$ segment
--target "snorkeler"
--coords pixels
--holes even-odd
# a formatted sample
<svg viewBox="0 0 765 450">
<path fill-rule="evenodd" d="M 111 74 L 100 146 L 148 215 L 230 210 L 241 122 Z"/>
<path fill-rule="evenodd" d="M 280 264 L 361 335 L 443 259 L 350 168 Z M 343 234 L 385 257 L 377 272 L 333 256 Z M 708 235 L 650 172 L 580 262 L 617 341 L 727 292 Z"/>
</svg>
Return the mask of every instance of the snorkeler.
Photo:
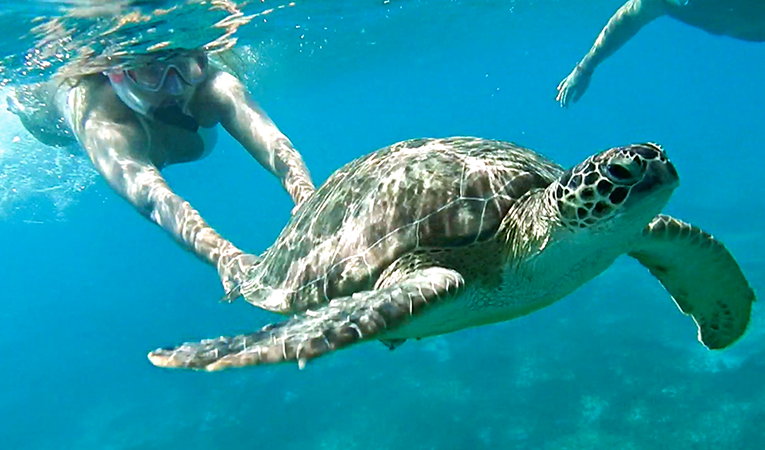
<svg viewBox="0 0 765 450">
<path fill-rule="evenodd" d="M 568 107 L 571 101 L 576 102 L 585 93 L 593 72 L 597 66 L 614 53 L 640 30 L 645 25 L 659 17 L 665 15 L 715 35 L 723 35 L 746 41 L 759 42 L 765 41 L 765 0 L 629 0 L 614 14 L 599 35 L 591 49 L 568 76 L 558 85 L 556 101 L 563 107 Z"/>
<path fill-rule="evenodd" d="M 237 286 L 256 257 L 240 250 L 210 227 L 190 204 L 171 190 L 160 171 L 169 165 L 200 160 L 210 152 L 215 140 L 214 128 L 218 123 L 249 152 L 261 165 L 278 178 L 297 206 L 315 191 L 304 161 L 289 140 L 249 96 L 243 85 L 235 76 L 210 64 L 205 52 L 198 50 L 174 50 L 139 58 L 130 68 L 111 69 L 99 73 L 20 88 L 9 99 L 9 109 L 20 117 L 25 127 L 43 143 L 61 145 L 74 138 L 85 150 L 98 171 L 113 189 L 132 204 L 138 211 L 172 235 L 182 246 L 216 268 L 227 293 Z M 55 127 L 56 122 L 63 122 L 64 127 Z"/>
</svg>

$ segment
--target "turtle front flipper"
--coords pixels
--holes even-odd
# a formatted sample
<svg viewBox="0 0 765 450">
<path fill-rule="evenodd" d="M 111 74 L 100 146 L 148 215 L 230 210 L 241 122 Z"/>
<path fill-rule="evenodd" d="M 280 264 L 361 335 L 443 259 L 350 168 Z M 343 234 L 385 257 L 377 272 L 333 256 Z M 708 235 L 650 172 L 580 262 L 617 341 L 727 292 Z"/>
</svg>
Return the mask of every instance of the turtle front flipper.
<svg viewBox="0 0 765 450">
<path fill-rule="evenodd" d="M 253 334 L 204 340 L 198 343 L 187 343 L 175 348 L 158 349 L 147 355 L 155 366 L 171 368 L 184 368 L 213 371 L 229 368 L 292 361 L 298 361 L 301 367 L 308 360 L 362 341 L 377 338 L 383 333 L 398 326 L 411 316 L 418 314 L 426 307 L 457 294 L 465 284 L 459 272 L 439 267 L 428 267 L 414 270 L 396 283 L 382 289 L 360 292 L 348 297 L 336 298 L 316 311 L 309 311 L 285 321 L 267 326 Z"/>
<path fill-rule="evenodd" d="M 635 258 L 651 272 L 662 283 L 682 312 L 692 316 L 699 329 L 699 339 L 708 349 L 721 349 L 730 345 L 743 335 L 749 322 L 751 309 L 755 296 L 740 268 L 725 246 L 707 233 L 694 226 L 665 215 L 659 215 L 643 230 L 642 237 L 629 255 Z"/>
</svg>

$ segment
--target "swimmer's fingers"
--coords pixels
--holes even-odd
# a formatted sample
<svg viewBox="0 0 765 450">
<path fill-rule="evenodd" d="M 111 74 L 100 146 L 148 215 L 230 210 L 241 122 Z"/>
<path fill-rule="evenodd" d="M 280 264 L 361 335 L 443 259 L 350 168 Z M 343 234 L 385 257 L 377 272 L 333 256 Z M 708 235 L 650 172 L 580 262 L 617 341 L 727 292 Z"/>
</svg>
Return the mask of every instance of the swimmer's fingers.
<svg viewBox="0 0 765 450">
<path fill-rule="evenodd" d="M 224 302 L 231 302 L 240 296 L 240 287 L 246 280 L 248 273 L 258 261 L 258 257 L 254 255 L 246 253 L 239 253 L 223 263 L 219 269 L 219 273 L 224 290 L 227 294 L 220 300 Z"/>
<path fill-rule="evenodd" d="M 569 102 L 571 85 L 570 87 L 570 80 L 571 76 L 569 75 L 558 85 L 557 92 L 556 100 L 562 108 L 566 108 Z"/>
<path fill-rule="evenodd" d="M 220 300 L 223 303 L 231 303 L 235 300 L 241 296 L 241 290 L 240 286 L 230 281 L 223 281 L 223 286 L 226 293 Z"/>
<path fill-rule="evenodd" d="M 566 79 L 565 79 L 561 81 L 557 87 L 556 103 L 557 102 L 559 102 L 561 107 L 564 107 L 563 99 L 564 97 L 564 90 Z"/>
<path fill-rule="evenodd" d="M 557 88 L 558 94 L 557 92 L 556 100 L 562 108 L 567 108 L 572 101 L 575 103 L 579 100 L 586 90 L 591 76 L 583 71 L 577 66 L 565 79 L 560 82 Z"/>
</svg>

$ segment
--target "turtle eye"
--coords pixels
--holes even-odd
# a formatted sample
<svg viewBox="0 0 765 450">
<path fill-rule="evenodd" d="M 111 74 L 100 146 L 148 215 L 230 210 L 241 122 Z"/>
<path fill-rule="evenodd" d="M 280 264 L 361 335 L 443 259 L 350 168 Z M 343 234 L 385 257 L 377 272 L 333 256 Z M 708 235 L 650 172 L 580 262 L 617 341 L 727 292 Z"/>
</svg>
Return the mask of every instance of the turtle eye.
<svg viewBox="0 0 765 450">
<path fill-rule="evenodd" d="M 613 181 L 618 181 L 627 180 L 633 177 L 630 171 L 622 165 L 618 164 L 609 163 L 607 167 L 608 174 L 611 176 L 609 177 L 615 180 Z"/>
<path fill-rule="evenodd" d="M 639 180 L 643 171 L 643 165 L 638 161 L 632 158 L 616 157 L 607 162 L 605 169 L 605 175 L 613 182 L 621 184 L 630 184 Z"/>
</svg>

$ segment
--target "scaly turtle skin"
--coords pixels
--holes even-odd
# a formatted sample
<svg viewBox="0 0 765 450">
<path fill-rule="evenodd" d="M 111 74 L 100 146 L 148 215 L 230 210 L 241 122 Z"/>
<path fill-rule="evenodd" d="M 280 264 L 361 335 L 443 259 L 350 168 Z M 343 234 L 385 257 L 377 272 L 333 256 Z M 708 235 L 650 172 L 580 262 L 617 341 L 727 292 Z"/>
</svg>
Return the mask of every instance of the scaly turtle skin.
<svg viewBox="0 0 765 450">
<path fill-rule="evenodd" d="M 506 142 L 460 137 L 443 139 L 419 139 L 398 143 L 353 161 L 333 174 L 296 212 L 274 244 L 261 256 L 238 292 L 255 306 L 294 317 L 247 335 L 217 338 L 152 352 L 148 358 L 157 366 L 212 370 L 286 361 L 305 361 L 361 341 L 377 339 L 392 347 L 407 339 L 425 337 L 516 318 L 554 303 L 609 267 L 619 255 L 629 254 L 649 269 L 670 293 L 681 310 L 697 322 L 701 342 L 711 349 L 730 345 L 746 331 L 754 295 L 736 262 L 722 244 L 700 229 L 660 214 L 678 183 L 678 175 L 661 148 L 651 143 L 615 148 L 594 155 L 567 171 L 533 151 Z"/>
</svg>

